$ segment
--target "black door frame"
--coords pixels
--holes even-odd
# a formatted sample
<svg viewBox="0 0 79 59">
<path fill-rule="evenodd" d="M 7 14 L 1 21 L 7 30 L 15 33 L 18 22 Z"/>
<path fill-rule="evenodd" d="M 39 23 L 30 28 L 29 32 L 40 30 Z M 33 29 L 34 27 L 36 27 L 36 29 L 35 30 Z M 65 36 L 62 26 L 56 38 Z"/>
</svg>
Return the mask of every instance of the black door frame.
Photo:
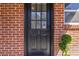
<svg viewBox="0 0 79 59">
<path fill-rule="evenodd" d="M 29 16 L 30 12 L 29 14 L 30 11 L 30 8 L 29 8 L 31 4 L 32 3 L 25 3 L 24 6 L 24 56 L 28 56 L 28 19 L 30 18 Z M 51 46 L 53 48 L 52 50 L 53 50 L 52 52 L 54 56 L 54 45 L 53 42 L 54 44 L 54 40 L 53 38 L 54 37 L 51 37 L 52 36 L 54 36 L 54 31 L 53 29 L 52 31 L 52 35 L 51 34 L 51 27 L 53 27 L 54 30 L 54 23 L 55 22 L 51 21 L 52 20 L 55 18 L 51 16 L 54 16 L 53 5 L 53 3 L 48 3 L 48 6 L 50 7 L 48 7 L 50 11 L 50 52 L 50 57 L 51 55 Z M 51 45 L 52 42 L 53 46 L 53 47 Z M 53 39 L 53 40 L 51 40 L 52 38 Z M 51 26 L 51 25 L 52 25 L 53 26 Z"/>
</svg>

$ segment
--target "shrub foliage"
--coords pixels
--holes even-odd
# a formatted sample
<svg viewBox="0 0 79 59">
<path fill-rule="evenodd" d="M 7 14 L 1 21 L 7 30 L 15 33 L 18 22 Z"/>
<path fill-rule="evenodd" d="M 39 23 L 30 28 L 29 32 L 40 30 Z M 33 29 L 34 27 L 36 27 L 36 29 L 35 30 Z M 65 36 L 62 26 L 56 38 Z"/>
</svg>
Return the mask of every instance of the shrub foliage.
<svg viewBox="0 0 79 59">
<path fill-rule="evenodd" d="M 61 39 L 61 43 L 60 41 L 59 46 L 62 52 L 62 55 L 67 56 L 69 55 L 67 53 L 69 49 L 68 47 L 68 44 L 70 44 L 72 40 L 72 39 L 71 35 L 67 34 L 63 34 Z"/>
</svg>

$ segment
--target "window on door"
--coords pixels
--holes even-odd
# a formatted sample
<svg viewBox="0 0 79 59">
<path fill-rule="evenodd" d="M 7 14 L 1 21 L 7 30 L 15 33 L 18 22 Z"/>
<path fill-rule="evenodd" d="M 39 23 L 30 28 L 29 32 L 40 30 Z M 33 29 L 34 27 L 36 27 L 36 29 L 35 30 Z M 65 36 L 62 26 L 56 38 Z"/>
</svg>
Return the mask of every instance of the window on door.
<svg viewBox="0 0 79 59">
<path fill-rule="evenodd" d="M 46 11 L 48 10 L 46 8 L 46 4 L 31 4 L 31 29 L 46 29 L 47 27 L 46 28 L 47 22 L 46 23 L 47 19 L 46 17 L 47 13 Z"/>
</svg>

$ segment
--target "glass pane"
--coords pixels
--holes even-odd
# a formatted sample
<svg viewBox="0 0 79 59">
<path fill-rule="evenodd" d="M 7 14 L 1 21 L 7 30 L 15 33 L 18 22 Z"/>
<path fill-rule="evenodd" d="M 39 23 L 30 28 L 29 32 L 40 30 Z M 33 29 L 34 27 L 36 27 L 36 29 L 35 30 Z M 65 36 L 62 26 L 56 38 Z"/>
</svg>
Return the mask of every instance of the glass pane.
<svg viewBox="0 0 79 59">
<path fill-rule="evenodd" d="M 42 29 L 46 29 L 46 21 L 42 21 Z"/>
<path fill-rule="evenodd" d="M 31 28 L 34 29 L 36 28 L 36 21 L 31 21 Z"/>
<path fill-rule="evenodd" d="M 41 4 L 39 2 L 37 5 L 37 12 L 41 12 Z"/>
<path fill-rule="evenodd" d="M 78 10 L 79 8 L 79 3 L 65 3 L 65 9 L 74 10 Z"/>
<path fill-rule="evenodd" d="M 37 20 L 40 20 L 41 18 L 41 12 L 37 12 Z"/>
<path fill-rule="evenodd" d="M 75 11 L 77 12 L 65 12 L 65 22 L 68 23 L 79 23 L 79 11 Z"/>
<path fill-rule="evenodd" d="M 36 4 L 32 3 L 34 4 L 31 4 L 31 7 L 32 11 L 36 11 Z"/>
<path fill-rule="evenodd" d="M 46 11 L 46 3 L 43 3 L 42 6 L 42 11 Z"/>
<path fill-rule="evenodd" d="M 37 29 L 40 29 L 41 27 L 41 21 L 37 21 Z"/>
<path fill-rule="evenodd" d="M 47 19 L 46 16 L 46 12 L 42 12 L 42 20 L 46 20 Z"/>
<path fill-rule="evenodd" d="M 31 20 L 36 20 L 36 12 L 31 12 Z"/>
</svg>

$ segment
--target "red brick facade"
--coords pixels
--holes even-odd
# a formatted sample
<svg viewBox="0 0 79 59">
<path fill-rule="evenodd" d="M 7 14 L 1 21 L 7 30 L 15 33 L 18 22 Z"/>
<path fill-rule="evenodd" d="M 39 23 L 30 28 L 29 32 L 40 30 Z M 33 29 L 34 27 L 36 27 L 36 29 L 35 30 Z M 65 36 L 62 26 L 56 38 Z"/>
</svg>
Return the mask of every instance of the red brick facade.
<svg viewBox="0 0 79 59">
<path fill-rule="evenodd" d="M 24 54 L 24 4 L 0 4 L 0 56 L 3 55 L 8 55 L 6 56 L 10 55 L 13 56 L 11 55 L 15 56 L 16 55 L 21 56 L 19 55 L 23 56 Z M 54 17 L 54 44 L 52 41 L 51 48 L 51 55 L 53 55 L 53 50 L 52 52 L 53 48 L 53 44 L 54 46 L 54 55 L 56 55 L 59 53 L 59 55 L 61 55 L 61 52 L 60 54 L 59 52 L 59 48 L 58 45 L 61 39 L 61 37 L 63 33 L 67 33 L 71 34 L 74 38 L 73 43 L 72 41 L 71 47 L 71 51 L 74 51 L 69 53 L 71 53 L 71 55 L 79 55 L 79 53 L 78 49 L 76 50 L 72 49 L 73 48 L 76 46 L 78 46 L 79 42 L 79 26 L 75 25 L 65 25 L 64 22 L 64 4 L 60 3 L 54 3 L 56 4 L 52 4 L 52 9 L 54 12 L 53 14 L 55 15 L 51 17 Z M 51 26 L 52 28 L 53 31 L 53 26 Z M 53 40 L 52 38 L 51 40 Z M 52 19 L 53 21 L 53 18 Z"/>
<path fill-rule="evenodd" d="M 72 25 L 64 24 L 64 4 L 60 3 L 62 4 L 58 3 L 56 4 L 54 4 L 54 55 L 62 55 L 61 51 L 60 53 L 59 50 L 60 52 L 58 45 L 61 39 L 61 37 L 63 33 L 67 33 L 71 35 L 73 37 L 73 41 L 70 45 L 70 49 L 69 54 L 72 56 L 79 56 L 79 25 Z"/>
<path fill-rule="evenodd" d="M 14 55 L 12 56 L 19 55 L 24 55 L 24 4 L 0 4 L 0 55 L 8 55 L 6 56 L 11 55 L 11 56 Z"/>
<path fill-rule="evenodd" d="M 59 50 L 59 44 L 61 37 L 63 33 L 63 29 L 64 25 L 63 27 L 64 23 L 64 4 L 60 3 L 62 4 L 58 3 L 56 4 L 54 4 L 54 55 L 58 55 L 57 54 Z"/>
</svg>

